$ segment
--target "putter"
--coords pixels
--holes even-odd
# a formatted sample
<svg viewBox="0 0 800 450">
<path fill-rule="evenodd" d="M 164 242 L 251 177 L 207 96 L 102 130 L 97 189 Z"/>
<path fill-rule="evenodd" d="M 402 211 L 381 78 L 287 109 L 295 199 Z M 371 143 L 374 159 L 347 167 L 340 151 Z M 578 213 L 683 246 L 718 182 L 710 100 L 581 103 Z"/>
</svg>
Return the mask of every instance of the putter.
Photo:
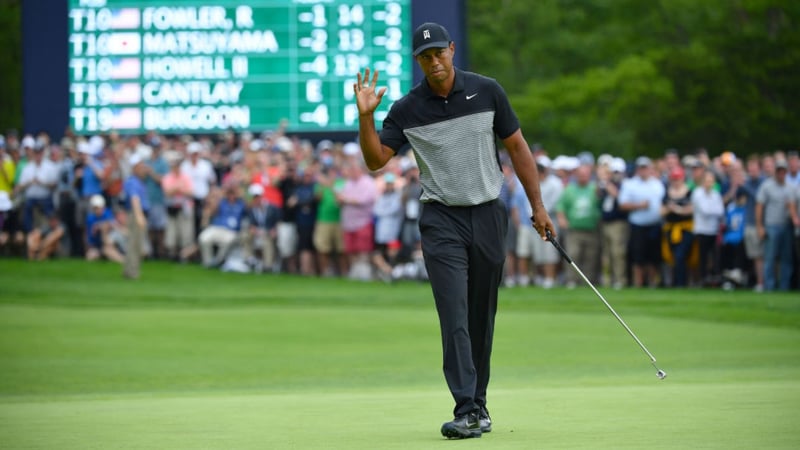
<svg viewBox="0 0 800 450">
<path fill-rule="evenodd" d="M 575 263 L 569 256 L 557 240 L 553 239 L 551 232 L 546 229 L 546 235 L 547 239 L 556 249 L 560 254 L 572 267 L 581 277 L 601 300 L 618 321 L 635 341 L 642 350 L 650 359 L 653 366 L 657 371 L 656 375 L 661 380 L 665 379 L 667 375 L 665 371 L 661 370 L 656 364 L 656 359 L 624 321 L 616 312 Z"/>
</svg>

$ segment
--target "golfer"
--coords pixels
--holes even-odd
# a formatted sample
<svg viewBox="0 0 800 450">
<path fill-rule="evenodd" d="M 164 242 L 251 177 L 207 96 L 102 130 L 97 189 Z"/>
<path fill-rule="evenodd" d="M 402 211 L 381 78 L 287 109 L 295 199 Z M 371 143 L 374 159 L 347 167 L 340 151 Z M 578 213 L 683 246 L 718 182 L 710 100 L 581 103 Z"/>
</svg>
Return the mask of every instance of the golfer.
<svg viewBox="0 0 800 450">
<path fill-rule="evenodd" d="M 385 87 L 377 90 L 378 73 L 374 72 L 370 81 L 370 68 L 359 74 L 354 88 L 359 114 L 360 143 L 365 161 L 371 170 L 378 170 L 409 143 L 414 151 L 420 170 L 422 212 L 419 222 L 424 257 L 440 322 L 443 350 L 443 368 L 446 381 L 455 401 L 454 420 L 442 424 L 441 433 L 448 438 L 478 437 L 491 430 L 491 420 L 486 405 L 498 289 L 502 279 L 508 214 L 499 198 L 503 177 L 495 138 L 502 140 L 533 209 L 534 227 L 544 240 L 547 229 L 555 236 L 556 231 L 542 203 L 537 169 L 529 147 L 521 132 L 518 120 L 502 88 L 495 80 L 455 68 L 453 64 L 455 45 L 444 26 L 434 23 L 424 23 L 413 34 L 413 54 L 425 76 L 424 80 L 392 105 L 379 135 L 374 124 L 374 112 L 386 91 Z"/>
</svg>

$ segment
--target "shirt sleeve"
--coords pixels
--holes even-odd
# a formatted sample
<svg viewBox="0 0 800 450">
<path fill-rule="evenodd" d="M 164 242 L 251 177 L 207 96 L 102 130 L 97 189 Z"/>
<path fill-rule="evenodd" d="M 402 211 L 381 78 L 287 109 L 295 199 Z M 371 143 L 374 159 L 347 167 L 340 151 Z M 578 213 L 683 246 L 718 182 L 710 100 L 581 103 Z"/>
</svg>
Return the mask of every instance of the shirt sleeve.
<svg viewBox="0 0 800 450">
<path fill-rule="evenodd" d="M 619 204 L 623 204 L 628 203 L 632 201 L 632 195 L 631 197 L 632 190 L 630 185 L 631 181 L 629 180 L 623 180 L 619 191 L 618 200 Z"/>
<path fill-rule="evenodd" d="M 384 119 L 382 128 L 379 134 L 381 144 L 391 148 L 396 153 L 408 143 L 408 141 L 398 120 L 400 113 L 396 107 L 398 103 L 395 103 L 390 110 L 386 118 Z"/>
<path fill-rule="evenodd" d="M 765 182 L 760 185 L 760 186 L 757 192 L 756 197 L 756 202 L 762 204 L 766 202 L 767 198 L 766 190 L 765 186 L 769 183 Z"/>
<path fill-rule="evenodd" d="M 23 169 L 20 174 L 19 178 L 16 184 L 24 184 L 29 182 L 33 180 L 33 176 L 35 172 L 30 164 L 27 164 Z"/>
<path fill-rule="evenodd" d="M 519 121 L 513 109 L 503 88 L 494 80 L 492 80 L 494 86 L 495 108 L 495 114 L 493 127 L 496 134 L 500 139 L 508 138 L 520 128 Z"/>
</svg>

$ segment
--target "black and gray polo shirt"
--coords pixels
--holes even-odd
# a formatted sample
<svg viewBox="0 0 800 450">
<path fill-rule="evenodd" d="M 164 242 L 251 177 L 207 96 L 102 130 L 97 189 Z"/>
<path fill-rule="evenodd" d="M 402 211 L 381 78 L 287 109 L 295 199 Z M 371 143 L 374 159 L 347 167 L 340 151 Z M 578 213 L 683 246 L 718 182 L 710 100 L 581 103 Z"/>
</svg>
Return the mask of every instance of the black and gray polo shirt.
<svg viewBox="0 0 800 450">
<path fill-rule="evenodd" d="M 417 85 L 405 96 L 394 103 L 383 123 L 380 135 L 381 143 L 397 151 L 408 143 L 414 151 L 420 170 L 420 183 L 423 189 L 420 201 L 425 202 L 439 202 L 451 206 L 467 206 L 476 205 L 497 199 L 504 181 L 494 136 L 504 139 L 510 136 L 519 129 L 519 122 L 501 86 L 493 79 L 473 73 L 455 69 L 456 73 L 453 89 L 445 99 L 431 91 L 426 80 Z"/>
</svg>

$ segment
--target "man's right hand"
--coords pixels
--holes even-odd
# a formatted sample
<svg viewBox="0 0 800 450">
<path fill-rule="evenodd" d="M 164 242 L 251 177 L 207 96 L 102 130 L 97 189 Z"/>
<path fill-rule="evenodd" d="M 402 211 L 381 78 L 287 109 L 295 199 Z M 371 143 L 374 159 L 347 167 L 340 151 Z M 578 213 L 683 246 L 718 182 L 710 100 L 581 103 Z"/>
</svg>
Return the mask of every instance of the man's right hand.
<svg viewBox="0 0 800 450">
<path fill-rule="evenodd" d="M 372 115 L 380 103 L 387 89 L 386 87 L 376 91 L 376 87 L 378 80 L 378 71 L 376 70 L 373 75 L 372 80 L 369 79 L 370 73 L 370 69 L 366 68 L 363 75 L 359 72 L 357 75 L 357 82 L 353 86 L 358 109 L 360 115 Z"/>
</svg>

